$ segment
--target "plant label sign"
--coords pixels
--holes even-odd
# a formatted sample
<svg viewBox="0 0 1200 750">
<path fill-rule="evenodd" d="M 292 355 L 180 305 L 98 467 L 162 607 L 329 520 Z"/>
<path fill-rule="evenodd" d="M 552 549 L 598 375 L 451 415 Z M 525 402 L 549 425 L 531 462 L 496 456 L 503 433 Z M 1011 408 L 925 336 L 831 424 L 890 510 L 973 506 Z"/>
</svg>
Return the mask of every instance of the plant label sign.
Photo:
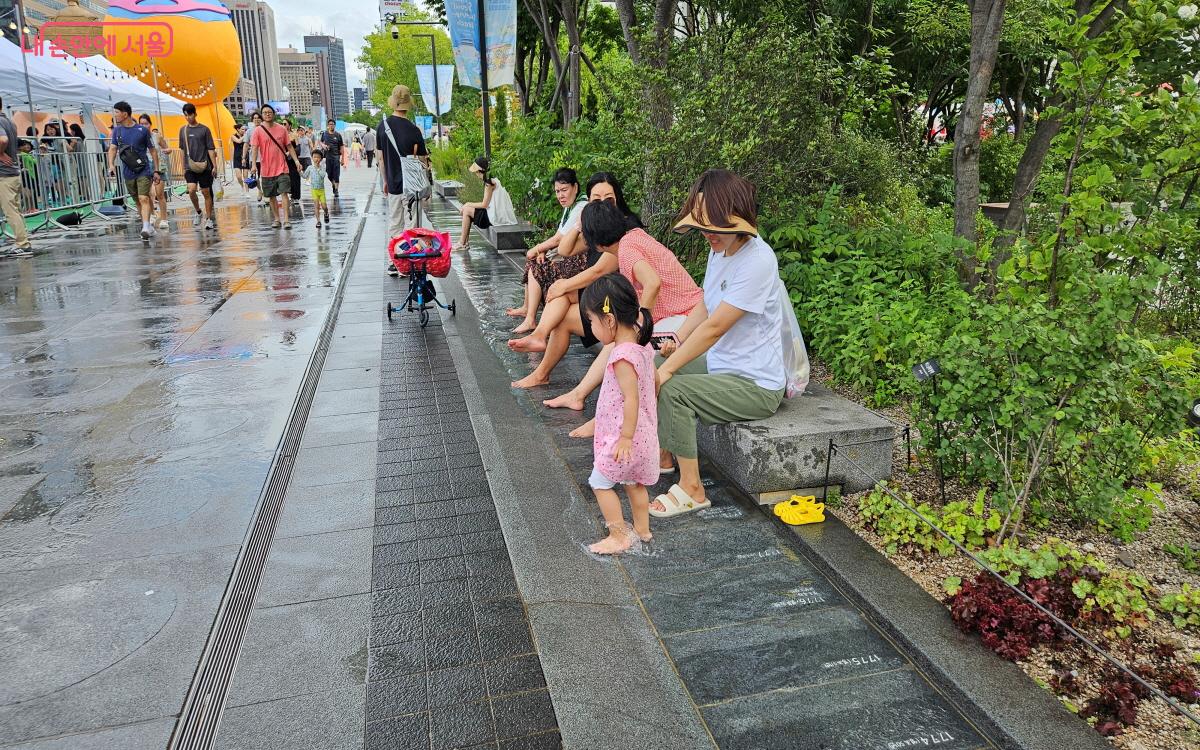
<svg viewBox="0 0 1200 750">
<path fill-rule="evenodd" d="M 936 359 L 931 359 L 915 365 L 912 369 L 914 375 L 918 381 L 923 382 L 940 373 L 940 366 Z"/>
</svg>

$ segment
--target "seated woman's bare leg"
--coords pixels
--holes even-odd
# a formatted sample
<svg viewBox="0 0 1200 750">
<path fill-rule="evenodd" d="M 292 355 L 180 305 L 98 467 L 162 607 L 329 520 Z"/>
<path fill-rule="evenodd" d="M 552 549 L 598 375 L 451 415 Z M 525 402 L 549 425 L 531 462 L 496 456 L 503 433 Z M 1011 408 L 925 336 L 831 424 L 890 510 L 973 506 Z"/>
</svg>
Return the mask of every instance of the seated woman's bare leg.
<svg viewBox="0 0 1200 750">
<path fill-rule="evenodd" d="M 588 396 L 602 383 L 605 370 L 614 345 L 608 343 L 593 362 L 582 380 L 571 390 L 555 398 L 543 401 L 544 405 L 551 408 L 566 408 L 578 411 L 582 411 Z"/>
<path fill-rule="evenodd" d="M 529 284 L 527 286 L 527 298 L 526 309 L 523 321 L 513 332 L 518 334 L 523 333 L 528 333 L 535 328 L 537 321 L 537 312 L 542 303 L 542 298 L 543 294 L 540 284 L 531 276 Z"/>
<path fill-rule="evenodd" d="M 474 208 L 469 204 L 463 206 L 461 210 L 462 216 L 462 232 L 459 247 L 464 248 L 469 245 L 470 235 L 470 229 L 474 213 Z"/>
<path fill-rule="evenodd" d="M 569 298 L 564 296 L 556 298 L 545 305 L 540 321 L 530 335 L 508 342 L 509 347 L 515 351 L 524 352 L 536 352 L 545 351 L 550 334 L 562 323 L 573 303 Z M 523 325 L 513 333 L 522 333 Z"/>
<path fill-rule="evenodd" d="M 537 282 L 533 279 L 531 275 L 528 275 L 524 287 L 523 299 L 521 306 L 506 309 L 506 314 L 511 317 L 525 318 L 529 307 L 530 291 L 530 284 L 536 286 Z"/>
<path fill-rule="evenodd" d="M 512 385 L 518 388 L 528 388 L 548 383 L 550 373 L 566 353 L 572 335 L 578 336 L 582 335 L 582 325 L 578 305 L 572 305 L 564 320 L 552 333 L 541 361 L 532 373 L 521 380 L 515 381 Z"/>
</svg>

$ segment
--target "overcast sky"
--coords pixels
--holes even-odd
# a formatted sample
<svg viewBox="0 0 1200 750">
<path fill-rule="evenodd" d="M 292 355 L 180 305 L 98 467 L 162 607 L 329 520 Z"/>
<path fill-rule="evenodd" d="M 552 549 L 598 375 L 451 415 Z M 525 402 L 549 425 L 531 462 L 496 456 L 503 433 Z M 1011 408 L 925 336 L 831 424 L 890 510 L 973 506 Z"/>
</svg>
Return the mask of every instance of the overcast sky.
<svg viewBox="0 0 1200 750">
<path fill-rule="evenodd" d="M 315 33 L 327 33 L 344 39 L 348 85 L 350 92 L 357 86 L 364 86 L 365 72 L 358 67 L 356 61 L 363 47 L 363 37 L 370 32 L 378 20 L 378 0 L 266 0 L 274 11 L 278 44 L 281 48 L 290 46 L 303 50 L 303 35 Z"/>
</svg>

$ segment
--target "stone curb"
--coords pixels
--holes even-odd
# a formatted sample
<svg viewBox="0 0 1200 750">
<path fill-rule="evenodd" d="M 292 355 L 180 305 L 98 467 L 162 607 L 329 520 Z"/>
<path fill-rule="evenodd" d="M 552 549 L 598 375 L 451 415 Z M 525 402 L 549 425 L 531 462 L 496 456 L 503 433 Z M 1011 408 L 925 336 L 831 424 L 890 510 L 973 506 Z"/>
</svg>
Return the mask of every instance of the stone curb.
<svg viewBox="0 0 1200 750">
<path fill-rule="evenodd" d="M 1018 750 L 1111 750 L 1111 745 L 1082 720 L 1068 712 L 1052 694 L 1038 686 L 1020 668 L 987 650 L 976 637 L 964 634 L 953 625 L 946 608 L 831 513 L 823 523 L 789 528 L 802 546 L 806 557 L 837 584 L 870 620 L 899 643 L 921 670 L 938 680 L 940 689 L 974 722 L 1003 747 Z M 773 517 L 770 506 L 761 509 Z"/>
</svg>

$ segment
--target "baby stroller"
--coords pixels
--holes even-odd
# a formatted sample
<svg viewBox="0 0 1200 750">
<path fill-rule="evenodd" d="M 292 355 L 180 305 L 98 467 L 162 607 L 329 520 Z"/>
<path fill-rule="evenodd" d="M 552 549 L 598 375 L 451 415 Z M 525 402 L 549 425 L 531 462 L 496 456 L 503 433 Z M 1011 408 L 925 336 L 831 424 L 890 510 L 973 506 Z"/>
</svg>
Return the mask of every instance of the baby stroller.
<svg viewBox="0 0 1200 750">
<path fill-rule="evenodd" d="M 409 291 L 406 300 L 398 305 L 388 303 L 386 309 L 389 321 L 393 316 L 393 312 L 406 308 L 411 312 L 415 307 L 419 314 L 420 324 L 423 328 L 428 324 L 430 302 L 455 314 L 457 306 L 453 300 L 447 306 L 437 299 L 435 287 L 430 277 L 444 278 L 448 275 L 451 263 L 451 242 L 449 234 L 425 228 L 413 228 L 405 231 L 400 235 L 391 239 L 388 246 L 388 254 L 392 259 L 398 272 L 409 278 Z"/>
</svg>

